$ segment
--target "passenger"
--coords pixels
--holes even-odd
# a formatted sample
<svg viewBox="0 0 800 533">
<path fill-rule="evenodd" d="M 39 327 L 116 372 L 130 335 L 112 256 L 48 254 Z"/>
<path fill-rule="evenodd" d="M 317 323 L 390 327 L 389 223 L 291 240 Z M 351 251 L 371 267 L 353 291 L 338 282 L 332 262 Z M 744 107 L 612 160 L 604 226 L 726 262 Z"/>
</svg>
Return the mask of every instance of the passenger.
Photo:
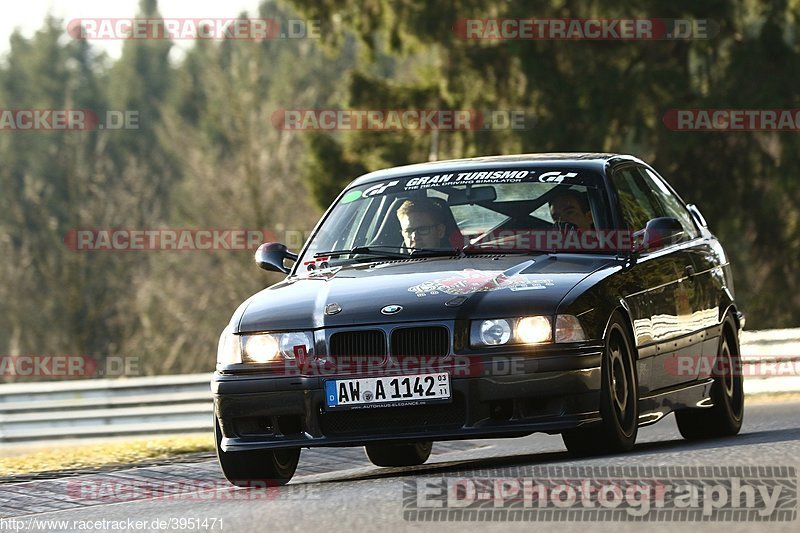
<svg viewBox="0 0 800 533">
<path fill-rule="evenodd" d="M 580 230 L 594 230 L 594 223 L 588 200 L 585 194 L 572 189 L 567 189 L 562 192 L 556 194 L 549 202 L 551 216 L 556 226 L 567 228 L 571 225 Z"/>
</svg>

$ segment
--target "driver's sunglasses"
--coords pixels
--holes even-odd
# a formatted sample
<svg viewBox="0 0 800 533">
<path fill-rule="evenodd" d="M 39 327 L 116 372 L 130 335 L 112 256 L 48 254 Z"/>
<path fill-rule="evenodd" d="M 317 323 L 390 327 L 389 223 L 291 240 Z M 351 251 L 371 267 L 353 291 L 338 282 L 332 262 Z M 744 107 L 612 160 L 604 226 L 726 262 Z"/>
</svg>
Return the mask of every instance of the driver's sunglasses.
<svg viewBox="0 0 800 533">
<path fill-rule="evenodd" d="M 432 234 L 435 229 L 439 224 L 434 224 L 432 225 L 420 226 L 413 228 L 407 228 L 402 230 L 403 234 L 410 236 L 414 234 L 421 236 L 427 236 Z"/>
</svg>

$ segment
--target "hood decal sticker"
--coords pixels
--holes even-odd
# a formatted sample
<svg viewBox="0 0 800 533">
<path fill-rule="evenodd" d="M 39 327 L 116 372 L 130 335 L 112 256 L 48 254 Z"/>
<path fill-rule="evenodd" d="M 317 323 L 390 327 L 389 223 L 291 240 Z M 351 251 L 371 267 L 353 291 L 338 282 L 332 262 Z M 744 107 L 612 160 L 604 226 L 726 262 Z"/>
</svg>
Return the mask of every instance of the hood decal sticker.
<svg viewBox="0 0 800 533">
<path fill-rule="evenodd" d="M 536 278 L 518 274 L 507 275 L 498 271 L 483 271 L 467 269 L 456 275 L 445 278 L 440 278 L 432 280 L 410 287 L 408 291 L 415 293 L 417 297 L 423 297 L 429 295 L 445 294 L 450 295 L 463 295 L 507 289 L 514 291 L 543 289 L 554 286 L 553 280 Z"/>
</svg>

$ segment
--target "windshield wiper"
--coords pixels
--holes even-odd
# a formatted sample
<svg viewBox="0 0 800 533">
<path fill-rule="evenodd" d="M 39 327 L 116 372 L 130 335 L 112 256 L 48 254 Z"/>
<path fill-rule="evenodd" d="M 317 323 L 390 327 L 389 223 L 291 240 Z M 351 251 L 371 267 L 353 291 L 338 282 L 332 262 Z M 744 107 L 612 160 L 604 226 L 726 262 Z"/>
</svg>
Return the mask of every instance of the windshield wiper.
<svg viewBox="0 0 800 533">
<path fill-rule="evenodd" d="M 349 249 L 318 252 L 314 254 L 315 258 L 328 256 L 333 257 L 337 257 L 343 255 L 367 255 L 379 257 L 404 258 L 447 256 L 458 255 L 458 250 L 449 248 L 445 249 L 425 248 L 409 248 L 394 246 L 388 246 L 379 245 L 375 246 L 360 246 Z"/>
<path fill-rule="evenodd" d="M 377 250 L 380 248 L 387 248 L 399 250 L 401 249 L 399 247 L 389 246 L 360 246 L 349 249 L 336 250 L 319 252 L 314 254 L 314 258 L 323 257 L 338 257 L 342 255 L 367 255 L 385 257 L 408 257 L 408 253 L 397 251 L 393 251 Z"/>
<path fill-rule="evenodd" d="M 548 251 L 542 250 L 515 248 L 511 248 L 499 246 L 491 247 L 493 246 L 466 245 L 458 251 L 462 255 L 500 254 L 528 254 L 549 253 Z"/>
</svg>

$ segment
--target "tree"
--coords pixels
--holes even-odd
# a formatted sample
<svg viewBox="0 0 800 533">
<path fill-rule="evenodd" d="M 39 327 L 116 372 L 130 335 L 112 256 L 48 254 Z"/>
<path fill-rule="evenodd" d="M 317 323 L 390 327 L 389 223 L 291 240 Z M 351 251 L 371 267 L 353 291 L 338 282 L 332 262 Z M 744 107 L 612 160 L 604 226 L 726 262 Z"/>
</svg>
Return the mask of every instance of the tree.
<svg viewBox="0 0 800 533">
<path fill-rule="evenodd" d="M 329 32 L 328 46 L 339 46 L 346 31 L 354 33 L 375 56 L 386 50 L 400 64 L 392 74 L 374 73 L 374 63 L 363 63 L 347 78 L 350 108 L 415 107 L 446 109 L 519 110 L 536 117 L 536 123 L 524 130 L 375 134 L 348 134 L 318 142 L 311 168 L 372 168 L 424 160 L 430 152 L 437 159 L 506 153 L 561 151 L 606 151 L 632 153 L 650 161 L 670 179 L 687 200 L 699 204 L 730 254 L 738 287 L 737 296 L 753 328 L 796 325 L 800 319 L 799 296 L 790 296 L 791 304 L 775 309 L 774 294 L 797 295 L 800 282 L 794 273 L 800 256 L 797 228 L 798 198 L 794 177 L 800 170 L 797 135 L 790 133 L 689 133 L 669 131 L 661 120 L 670 109 L 700 108 L 797 108 L 800 52 L 796 38 L 797 3 L 784 1 L 763 5 L 751 0 L 734 0 L 706 5 L 584 0 L 566 3 L 543 2 L 536 7 L 536 18 L 623 18 L 659 16 L 685 20 L 710 19 L 720 32 L 708 39 L 604 42 L 549 40 L 467 40 L 458 33 L 460 19 L 531 18 L 530 6 L 523 3 L 458 1 L 424 4 L 345 0 L 295 1 L 306 17 L 321 19 Z M 318 199 L 323 205 L 341 182 L 324 186 Z M 784 219 L 777 225 L 773 213 L 782 212 Z"/>
</svg>

